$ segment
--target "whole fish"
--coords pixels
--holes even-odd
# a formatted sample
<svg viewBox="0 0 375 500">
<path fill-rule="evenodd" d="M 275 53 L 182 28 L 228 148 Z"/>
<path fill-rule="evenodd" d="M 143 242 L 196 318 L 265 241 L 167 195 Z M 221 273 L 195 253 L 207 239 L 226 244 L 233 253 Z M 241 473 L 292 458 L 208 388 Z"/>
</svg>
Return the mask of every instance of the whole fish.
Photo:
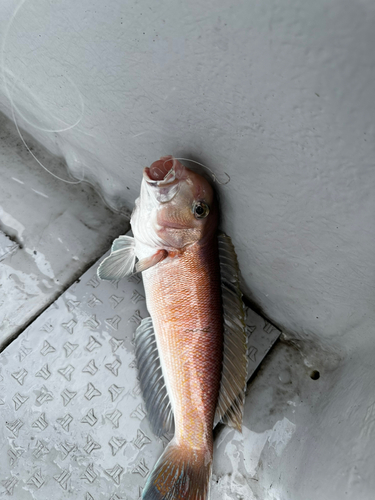
<svg viewBox="0 0 375 500">
<path fill-rule="evenodd" d="M 141 191 L 131 218 L 131 225 L 134 237 L 122 236 L 114 241 L 111 254 L 98 269 L 100 279 L 119 279 L 134 272 L 142 272 L 148 310 L 151 316 L 142 321 L 135 334 L 136 355 L 141 389 L 153 432 L 158 436 L 169 434 L 173 437 L 155 466 L 141 495 L 144 500 L 204 500 L 208 497 L 213 453 L 213 428 L 219 420 L 241 430 L 247 364 L 244 313 L 239 286 L 239 271 L 235 252 L 229 238 L 218 232 L 219 211 L 213 188 L 205 178 L 187 168 L 171 156 L 166 156 L 144 169 Z"/>
</svg>

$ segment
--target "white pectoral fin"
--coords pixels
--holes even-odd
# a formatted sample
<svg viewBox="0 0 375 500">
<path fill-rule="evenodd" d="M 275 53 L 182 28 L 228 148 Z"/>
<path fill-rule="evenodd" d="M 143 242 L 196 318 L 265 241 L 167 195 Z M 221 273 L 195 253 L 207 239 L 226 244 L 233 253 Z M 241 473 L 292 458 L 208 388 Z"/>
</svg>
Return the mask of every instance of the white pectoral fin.
<svg viewBox="0 0 375 500">
<path fill-rule="evenodd" d="M 149 257 L 142 259 L 136 263 L 136 272 L 141 272 L 146 270 L 152 267 L 163 260 L 168 256 L 168 252 L 163 249 L 159 249 L 156 253 Z"/>
<path fill-rule="evenodd" d="M 247 376 L 247 337 L 245 329 L 245 314 L 240 287 L 239 269 L 236 254 L 232 242 L 228 236 L 222 234 L 218 237 L 220 262 L 222 298 L 224 315 L 224 350 L 221 387 L 214 422 L 214 426 L 220 421 L 241 431 Z"/>
<path fill-rule="evenodd" d="M 122 235 L 113 241 L 112 245 L 111 252 L 114 252 L 118 250 L 133 249 L 135 248 L 135 241 L 134 237 L 128 236 L 126 235 Z"/>
<path fill-rule="evenodd" d="M 98 277 L 103 280 L 114 280 L 118 281 L 124 277 L 132 274 L 134 269 L 136 257 L 135 254 L 135 243 L 134 238 L 127 236 L 121 236 L 113 242 L 111 253 L 99 266 L 97 272 Z"/>
</svg>

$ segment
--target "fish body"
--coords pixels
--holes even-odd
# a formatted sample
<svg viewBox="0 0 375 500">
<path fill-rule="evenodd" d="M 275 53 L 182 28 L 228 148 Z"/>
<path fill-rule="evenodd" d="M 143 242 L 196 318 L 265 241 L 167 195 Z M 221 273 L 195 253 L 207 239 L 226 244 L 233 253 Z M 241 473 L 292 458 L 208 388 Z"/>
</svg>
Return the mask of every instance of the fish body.
<svg viewBox="0 0 375 500">
<path fill-rule="evenodd" d="M 198 472 L 202 467 L 207 470 L 206 476 L 209 477 L 212 460 L 213 444 L 212 434 L 214 417 L 219 393 L 223 352 L 223 333 L 217 241 L 213 238 L 202 247 L 195 243 L 184 251 L 182 255 L 170 262 L 165 261 L 143 273 L 148 309 L 152 318 L 165 380 L 173 411 L 175 424 L 175 434 L 172 446 L 181 453 L 181 462 L 188 461 Z M 167 481 L 160 486 L 160 499 L 172 488 L 171 481 Z M 202 500 L 206 495 L 207 483 L 205 479 L 200 487 Z M 142 498 L 152 498 L 145 494 Z"/>
<path fill-rule="evenodd" d="M 99 269 L 99 277 L 109 279 L 132 272 L 133 268 L 142 272 L 148 310 L 151 318 L 146 319 L 137 330 L 135 340 L 140 382 L 152 427 L 157 435 L 162 435 L 165 430 L 174 432 L 173 438 L 161 456 L 147 482 L 142 496 L 143 500 L 205 500 L 208 496 L 213 450 L 213 427 L 217 420 L 225 416 L 233 403 L 231 422 L 238 429 L 242 409 L 240 401 L 246 375 L 229 375 L 235 364 L 234 358 L 229 369 L 228 357 L 246 352 L 242 303 L 231 317 L 225 314 L 226 305 L 238 301 L 239 294 L 230 275 L 224 295 L 222 285 L 223 273 L 232 274 L 220 260 L 218 229 L 218 208 L 212 187 L 204 178 L 188 169 L 172 157 L 163 157 L 144 170 L 141 191 L 131 218 L 134 239 L 125 236 L 115 241 L 111 255 Z M 237 346 L 234 340 L 225 341 L 227 329 L 236 328 L 243 335 Z M 224 260 L 231 257 L 231 249 L 224 240 L 224 246 L 227 250 Z"/>
<path fill-rule="evenodd" d="M 212 433 L 214 416 L 219 392 L 223 351 L 223 327 L 220 288 L 220 273 L 216 238 L 212 238 L 203 246 L 196 244 L 189 246 L 178 259 L 167 260 L 144 272 L 144 283 L 148 307 L 153 323 L 166 382 L 170 396 L 175 420 L 175 438 L 191 448 L 212 448 Z"/>
</svg>

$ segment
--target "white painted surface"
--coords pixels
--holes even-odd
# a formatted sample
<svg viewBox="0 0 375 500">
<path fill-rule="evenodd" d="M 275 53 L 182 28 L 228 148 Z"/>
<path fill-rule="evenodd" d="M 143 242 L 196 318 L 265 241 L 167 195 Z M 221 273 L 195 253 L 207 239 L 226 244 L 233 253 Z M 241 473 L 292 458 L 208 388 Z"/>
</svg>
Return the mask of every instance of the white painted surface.
<svg viewBox="0 0 375 500">
<path fill-rule="evenodd" d="M 119 214 L 115 214 L 105 207 L 99 196 L 86 184 L 68 185 L 56 180 L 46 172 L 39 168 L 19 140 L 14 125 L 4 116 L 0 115 L 0 317 L 0 348 L 7 344 L 11 338 L 22 331 L 26 325 L 48 305 L 54 301 L 82 272 L 108 249 L 113 238 L 120 232 L 126 231 L 129 224 L 127 219 Z M 60 162 L 32 140 L 33 152 L 52 169 L 56 169 Z"/>
<path fill-rule="evenodd" d="M 80 179 L 82 173 L 101 188 L 103 195 L 113 207 L 132 206 L 139 189 L 141 168 L 165 153 L 198 159 L 214 169 L 222 179 L 224 170 L 232 177 L 229 184 L 220 188 L 224 229 L 234 238 L 248 294 L 277 323 L 300 338 L 307 351 L 304 400 L 292 401 L 280 388 L 274 420 L 260 432 L 269 431 L 286 418 L 297 427 L 280 456 L 273 457 L 269 443 L 263 452 L 257 480 L 248 482 L 254 495 L 276 500 L 373 498 L 372 443 L 375 436 L 373 413 L 374 346 L 375 210 L 375 125 L 375 3 L 371 0 L 318 0 L 312 3 L 295 0 L 242 2 L 212 1 L 109 2 L 68 0 L 21 2 L 2 0 L 1 26 L 7 81 L 14 103 L 28 123 L 16 111 L 17 121 L 55 153 L 64 156 L 72 173 Z M 278 382 L 271 378 L 271 388 L 260 390 L 251 410 L 263 422 L 268 392 L 277 391 Z M 317 368 L 322 372 L 319 381 L 311 381 L 308 370 Z M 3 83 L 1 108 L 11 115 Z M 259 432 L 259 425 L 250 414 L 250 431 Z M 6 27 L 16 6 L 21 6 L 7 32 Z M 291 379 L 296 399 L 300 390 Z M 280 374 L 290 368 L 280 363 Z M 303 373 L 296 370 L 293 376 L 299 379 Z"/>
</svg>

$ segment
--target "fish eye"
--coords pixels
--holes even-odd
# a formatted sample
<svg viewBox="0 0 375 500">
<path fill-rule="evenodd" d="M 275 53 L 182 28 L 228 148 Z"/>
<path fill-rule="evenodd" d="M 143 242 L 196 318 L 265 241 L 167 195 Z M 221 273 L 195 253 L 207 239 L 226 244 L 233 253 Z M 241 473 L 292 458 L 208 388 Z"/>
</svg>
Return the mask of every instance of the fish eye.
<svg viewBox="0 0 375 500">
<path fill-rule="evenodd" d="M 193 210 L 195 217 L 198 219 L 207 217 L 209 213 L 209 206 L 205 203 L 201 201 L 199 201 L 194 203 Z"/>
</svg>

